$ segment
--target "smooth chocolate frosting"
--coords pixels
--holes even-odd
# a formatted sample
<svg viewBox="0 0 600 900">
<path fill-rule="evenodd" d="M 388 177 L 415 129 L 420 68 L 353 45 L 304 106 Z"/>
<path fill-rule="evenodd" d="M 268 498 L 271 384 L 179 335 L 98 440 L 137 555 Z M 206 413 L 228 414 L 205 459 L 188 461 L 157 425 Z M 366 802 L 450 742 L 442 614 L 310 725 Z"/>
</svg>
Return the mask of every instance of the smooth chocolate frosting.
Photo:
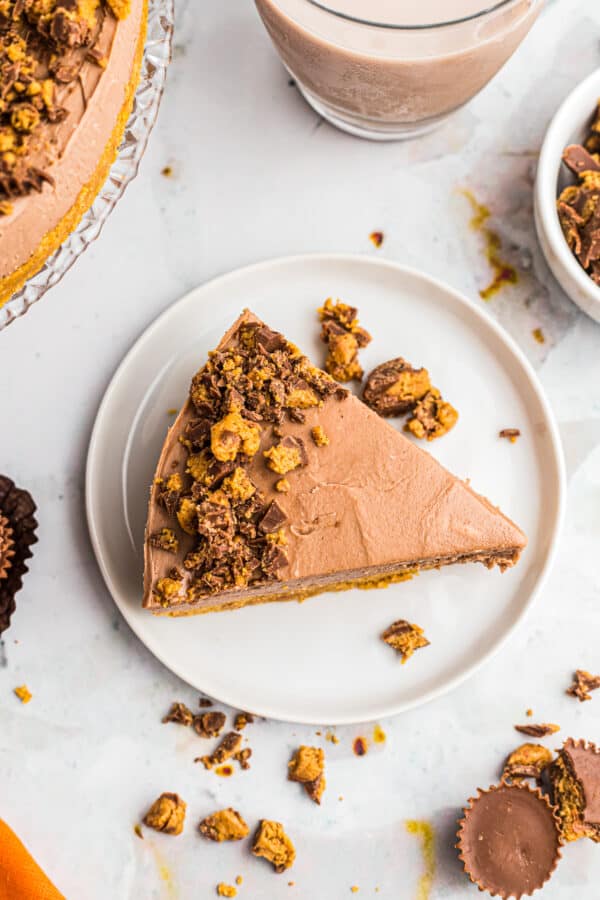
<svg viewBox="0 0 600 900">
<path fill-rule="evenodd" d="M 467 874 L 478 887 L 502 898 L 519 898 L 541 888 L 551 875 L 560 856 L 560 840 L 558 822 L 550 804 L 540 793 L 525 786 L 503 785 L 484 791 L 479 790 L 478 798 L 472 798 L 460 825 L 457 846 Z"/>
</svg>

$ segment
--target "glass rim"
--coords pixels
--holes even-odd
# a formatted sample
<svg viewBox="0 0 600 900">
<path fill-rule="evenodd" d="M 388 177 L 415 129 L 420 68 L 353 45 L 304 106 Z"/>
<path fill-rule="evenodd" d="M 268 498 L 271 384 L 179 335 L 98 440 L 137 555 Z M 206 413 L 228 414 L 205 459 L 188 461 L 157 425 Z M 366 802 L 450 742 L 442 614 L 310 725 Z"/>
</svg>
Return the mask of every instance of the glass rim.
<svg viewBox="0 0 600 900">
<path fill-rule="evenodd" d="M 398 24 L 390 22 L 386 23 L 375 20 L 352 15 L 333 9 L 323 0 L 306 0 L 312 5 L 325 12 L 347 21 L 362 25 L 392 30 L 405 31 L 423 31 L 452 26 L 480 19 L 516 1 L 514 0 L 497 0 L 479 11 L 462 17 L 424 24 Z M 536 0 L 529 0 L 530 4 Z"/>
</svg>

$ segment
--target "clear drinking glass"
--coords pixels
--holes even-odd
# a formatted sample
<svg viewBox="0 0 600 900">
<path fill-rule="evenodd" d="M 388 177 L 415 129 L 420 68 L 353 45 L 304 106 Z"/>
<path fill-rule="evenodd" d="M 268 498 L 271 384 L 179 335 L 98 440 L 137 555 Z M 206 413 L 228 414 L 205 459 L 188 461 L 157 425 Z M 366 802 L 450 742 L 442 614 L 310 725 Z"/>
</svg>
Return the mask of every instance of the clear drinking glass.
<svg viewBox="0 0 600 900">
<path fill-rule="evenodd" d="M 410 138 L 430 130 L 471 99 L 493 77 L 521 43 L 539 13 L 544 0 L 502 0 L 493 4 L 482 0 L 320 0 L 255 0 L 258 11 L 282 60 L 309 104 L 332 124 L 355 135 L 378 140 Z"/>
</svg>

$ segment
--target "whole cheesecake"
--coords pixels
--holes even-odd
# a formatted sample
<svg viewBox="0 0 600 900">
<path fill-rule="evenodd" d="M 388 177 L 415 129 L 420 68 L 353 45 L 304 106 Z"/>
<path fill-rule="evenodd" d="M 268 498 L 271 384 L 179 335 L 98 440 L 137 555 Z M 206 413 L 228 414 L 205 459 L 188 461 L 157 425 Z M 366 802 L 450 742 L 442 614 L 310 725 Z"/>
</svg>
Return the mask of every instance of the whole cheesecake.
<svg viewBox="0 0 600 900">
<path fill-rule="evenodd" d="M 115 158 L 132 106 L 141 66 L 146 30 L 147 0 L 0 0 L 0 307 L 38 271 L 80 221 L 100 189 Z"/>
<path fill-rule="evenodd" d="M 524 534 L 510 519 L 314 365 L 291 343 L 246 310 L 192 380 L 190 393 L 164 443 L 151 492 L 146 532 L 144 606 L 156 614 L 178 615 L 232 609 L 266 601 L 301 599 L 325 591 L 386 586 L 422 570 L 457 563 L 476 562 L 503 569 L 515 564 L 527 542 Z"/>
</svg>

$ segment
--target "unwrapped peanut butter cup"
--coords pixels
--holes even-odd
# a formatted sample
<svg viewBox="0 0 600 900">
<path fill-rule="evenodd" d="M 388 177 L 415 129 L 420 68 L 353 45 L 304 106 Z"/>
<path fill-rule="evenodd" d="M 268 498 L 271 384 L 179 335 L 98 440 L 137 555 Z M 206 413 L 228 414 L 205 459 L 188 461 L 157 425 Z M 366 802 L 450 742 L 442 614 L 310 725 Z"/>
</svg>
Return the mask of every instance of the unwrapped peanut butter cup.
<svg viewBox="0 0 600 900">
<path fill-rule="evenodd" d="M 559 860 L 561 841 L 559 821 L 550 803 L 540 792 L 523 785 L 500 784 L 485 791 L 478 789 L 478 796 L 469 800 L 459 824 L 457 848 L 467 876 L 482 890 L 506 900 L 530 895 L 549 880 Z"/>
<path fill-rule="evenodd" d="M 27 570 L 26 560 L 32 556 L 30 546 L 38 540 L 35 534 L 37 522 L 34 516 L 36 506 L 30 494 L 25 490 L 17 488 L 10 478 L 0 475 L 0 635 L 9 627 L 11 616 L 15 609 L 15 596 L 22 586 L 22 579 Z"/>
<path fill-rule="evenodd" d="M 593 743 L 569 738 L 564 744 L 557 758 L 549 770 L 553 799 L 556 805 L 564 839 L 571 841 L 586 837 L 600 843 L 600 749 Z"/>
</svg>

